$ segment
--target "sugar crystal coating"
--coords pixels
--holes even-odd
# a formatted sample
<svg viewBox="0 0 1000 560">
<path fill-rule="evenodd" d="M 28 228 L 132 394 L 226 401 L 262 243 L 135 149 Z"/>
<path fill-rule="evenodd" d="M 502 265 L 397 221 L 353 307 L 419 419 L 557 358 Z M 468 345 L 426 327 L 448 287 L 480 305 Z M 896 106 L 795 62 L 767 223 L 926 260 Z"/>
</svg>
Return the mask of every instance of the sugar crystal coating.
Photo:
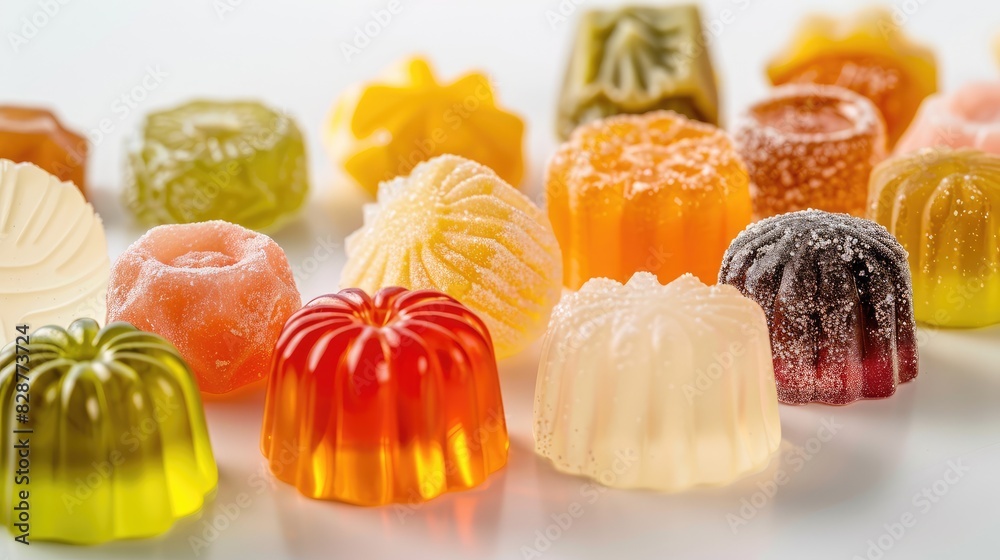
<svg viewBox="0 0 1000 560">
<path fill-rule="evenodd" d="M 12 161 L 0 159 L 0 345 L 12 341 L 17 335 L 16 326 L 26 324 L 32 329 L 49 324 L 65 326 L 77 318 L 87 317 L 103 321 L 106 312 L 105 297 L 110 265 L 104 229 L 101 219 L 76 187 L 29 163 L 16 164 Z"/>
<path fill-rule="evenodd" d="M 946 146 L 956 148 L 964 147 L 973 148 L 1000 155 L 1000 81 L 987 82 L 970 82 L 947 94 L 938 94 L 925 99 L 913 122 L 896 146 L 896 154 L 902 154 L 927 147 Z"/>
<path fill-rule="evenodd" d="M 126 321 L 141 329 L 159 334 L 175 345 L 193 370 L 202 390 L 209 393 L 225 393 L 266 377 L 275 343 L 287 318 L 302 305 L 285 253 L 270 237 L 221 220 L 194 224 L 158 226 L 150 230 L 123 253 L 113 266 L 108 291 L 108 321 Z"/>
<path fill-rule="evenodd" d="M 197 386 L 188 366 L 170 343 L 155 334 L 142 332 L 125 323 L 112 323 L 101 329 L 93 319 L 80 319 L 64 328 L 55 325 L 38 328 L 23 340 L 0 351 L 0 405 L 13 412 L 0 415 L 0 472 L 7 482 L 0 486 L 0 502 L 13 505 L 22 501 L 21 492 L 27 493 L 30 506 L 43 515 L 30 515 L 30 539 L 84 544 L 147 537 L 166 532 L 179 519 L 199 511 L 219 479 Z M 25 520 L 11 506 L 0 510 L 0 521 L 18 535 L 14 525 Z M 20 440 L 28 441 L 30 466 L 18 468 Z M 28 403 L 27 423 L 14 418 L 15 406 Z M 27 375 L 27 393 L 17 387 Z M 27 364 L 20 357 L 29 356 Z"/>
<path fill-rule="evenodd" d="M 308 172 L 303 138 L 294 120 L 259 103 L 250 101 L 211 101 L 199 100 L 147 115 L 138 138 L 126 161 L 125 204 L 145 224 L 153 225 L 224 220 L 258 231 L 272 231 L 278 229 L 294 216 L 305 201 L 308 190 Z"/>
<path fill-rule="evenodd" d="M 62 181 L 72 182 L 86 196 L 86 169 L 88 149 L 88 142 L 84 137 L 64 127 L 54 114 L 44 109 L 16 106 L 0 106 L 0 158 L 20 162 L 32 163 L 57 177 Z"/>
<path fill-rule="evenodd" d="M 341 276 L 341 287 L 356 287 L 371 293 L 383 287 L 400 286 L 410 289 L 433 289 L 449 294 L 480 315 L 489 328 L 499 358 L 517 353 L 539 337 L 561 292 L 562 273 L 558 244 L 543 211 L 485 166 L 457 156 L 446 155 L 418 164 L 410 175 L 380 185 L 377 203 L 364 206 L 364 225 L 346 240 L 347 261 Z"/>
<path fill-rule="evenodd" d="M 446 492 L 474 487 L 506 464 L 509 445 L 495 359 L 488 329 L 474 313 L 449 296 L 430 290 L 410 291 L 396 287 L 382 289 L 372 297 L 357 288 L 315 298 L 289 319 L 277 343 L 269 384 L 260 446 L 275 475 L 308 496 L 365 505 L 382 505 L 395 502 L 410 504 L 425 501 Z"/>
<path fill-rule="evenodd" d="M 885 228 L 870 220 L 815 210 L 805 210 L 767 218 L 748 227 L 733 242 L 725 255 L 718 282 L 732 285 L 762 306 L 768 320 L 779 400 L 786 403 L 824 402 L 831 404 L 845 404 L 863 398 L 880 398 L 892 395 L 898 385 L 917 376 L 917 356 L 911 282 L 906 252 Z"/>
<path fill-rule="evenodd" d="M 560 96 L 557 131 L 562 139 L 567 139 L 575 128 L 581 124 L 616 114 L 637 114 L 655 110 L 673 110 L 690 118 L 717 125 L 719 121 L 717 84 L 698 7 L 692 4 L 664 6 L 631 6 L 610 10 L 589 10 L 581 16 Z"/>
<path fill-rule="evenodd" d="M 762 218 L 791 211 L 813 208 L 862 216 L 865 212 L 868 180 L 872 167 L 885 158 L 885 129 L 876 107 L 867 99 L 844 88 L 811 84 L 794 84 L 776 88 L 768 98 L 751 106 L 737 123 L 734 137 L 751 176 L 751 193 L 755 217 Z"/>
<path fill-rule="evenodd" d="M 654 272 L 665 283 L 688 271 L 710 283 L 717 275 L 721 257 L 731 238 L 750 222 L 751 215 L 748 173 L 726 134 L 714 126 L 694 121 L 669 111 L 656 111 L 640 115 L 618 115 L 580 126 L 551 158 L 546 175 L 546 197 L 549 215 L 562 251 L 566 286 L 574 290 L 593 277 L 608 277 L 624 283 L 637 270 Z"/>
<path fill-rule="evenodd" d="M 796 82 L 835 85 L 850 89 L 868 98 L 879 108 L 887 127 L 888 147 L 892 147 L 906 129 L 923 99 L 937 90 L 936 63 L 932 51 L 911 41 L 896 22 L 896 15 L 883 8 L 865 9 L 851 17 L 812 16 L 802 23 L 789 47 L 768 65 L 767 74 L 774 85 Z"/>
<path fill-rule="evenodd" d="M 357 85 L 340 97 L 333 109 L 324 137 L 332 158 L 355 183 L 375 196 L 380 183 L 410 173 L 419 162 L 444 154 L 455 154 L 484 164 L 513 186 L 520 185 L 524 172 L 523 150 L 524 124 L 520 117 L 498 105 L 490 78 L 483 73 L 471 72 L 450 83 L 438 82 L 427 59 L 412 57 L 390 69 L 384 77 L 370 84 Z"/>
<path fill-rule="evenodd" d="M 920 322 L 949 327 L 977 327 L 1000 322 L 1000 156 L 966 148 L 954 150 L 941 147 L 912 152 L 886 160 L 872 172 L 868 216 L 888 228 L 907 251 L 913 278 L 915 316 Z"/>
<path fill-rule="evenodd" d="M 688 273 L 663 287 L 651 273 L 638 272 L 624 285 L 602 277 L 587 281 L 578 292 L 566 294 L 554 311 L 543 344 L 535 395 L 534 428 L 536 453 L 548 458 L 559 471 L 591 477 L 607 486 L 677 491 L 699 485 L 722 485 L 764 467 L 780 443 L 780 424 L 766 320 L 760 306 L 729 286 L 707 287 Z"/>
</svg>

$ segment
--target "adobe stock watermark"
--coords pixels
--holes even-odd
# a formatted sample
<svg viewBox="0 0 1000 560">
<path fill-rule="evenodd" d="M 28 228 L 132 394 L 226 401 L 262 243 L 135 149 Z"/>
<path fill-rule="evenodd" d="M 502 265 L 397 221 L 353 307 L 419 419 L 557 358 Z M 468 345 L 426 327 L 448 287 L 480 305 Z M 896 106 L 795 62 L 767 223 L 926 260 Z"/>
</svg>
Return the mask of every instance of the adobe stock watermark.
<svg viewBox="0 0 1000 560">
<path fill-rule="evenodd" d="M 947 461 L 945 471 L 941 476 L 912 495 L 909 508 L 901 513 L 897 518 L 883 525 L 883 532 L 876 536 L 866 541 L 866 548 L 864 554 L 855 554 L 851 560 L 880 560 L 917 525 L 920 517 L 928 514 L 972 469 L 960 459 Z"/>
<path fill-rule="evenodd" d="M 339 251 L 342 246 L 342 242 L 332 234 L 329 233 L 324 236 L 317 237 L 313 246 L 313 250 L 311 255 L 305 258 L 297 265 L 291 265 L 292 274 L 297 285 L 301 286 L 303 282 L 309 279 L 318 271 L 322 264 L 330 260 Z"/>
<path fill-rule="evenodd" d="M 733 534 L 749 524 L 761 511 L 768 507 L 781 488 L 789 483 L 793 475 L 803 470 L 807 464 L 820 454 L 825 445 L 835 437 L 843 427 L 831 416 L 821 420 L 815 435 L 806 440 L 804 444 L 788 451 L 782 458 L 782 466 L 775 471 L 770 480 L 758 481 L 756 490 L 749 496 L 741 498 L 739 507 L 725 516 L 726 521 Z"/>
<path fill-rule="evenodd" d="M 224 21 L 228 15 L 232 13 L 245 4 L 246 0 L 213 0 L 212 5 L 217 17 L 220 21 Z"/>
<path fill-rule="evenodd" d="M 285 468 L 294 467 L 299 457 L 306 448 L 294 440 L 284 443 L 274 460 L 270 461 L 264 460 L 258 469 L 252 472 L 246 479 L 246 484 L 249 489 L 238 493 L 231 501 L 216 506 L 217 513 L 201 521 L 200 534 L 188 536 L 188 545 L 196 557 L 200 557 L 202 552 L 206 550 L 248 510 L 252 507 L 257 497 L 277 488 L 276 479 Z"/>
<path fill-rule="evenodd" d="M 895 0 L 889 10 L 890 14 L 890 18 L 880 18 L 877 23 L 878 30 L 884 39 L 888 39 L 898 32 L 929 0 Z"/>
<path fill-rule="evenodd" d="M 34 11 L 27 16 L 23 16 L 16 22 L 17 28 L 13 31 L 9 31 L 7 35 L 9 45 L 15 54 L 19 53 L 21 49 L 35 38 L 56 18 L 63 12 L 63 8 L 69 4 L 71 0 L 38 0 Z"/>
<path fill-rule="evenodd" d="M 585 515 L 588 507 L 593 505 L 606 493 L 619 477 L 629 472 L 640 460 L 638 453 L 631 448 L 615 451 L 615 457 L 610 467 L 598 473 L 596 477 L 597 482 L 589 482 L 582 485 L 579 490 L 580 499 L 572 501 L 561 511 L 550 514 L 551 522 L 544 527 L 535 531 L 531 542 L 520 547 L 519 552 L 523 560 L 543 557 L 545 553 Z"/>
<path fill-rule="evenodd" d="M 353 58 L 358 56 L 388 27 L 395 17 L 401 13 L 403 9 L 402 3 L 398 0 L 389 0 L 384 7 L 370 12 L 370 16 L 368 20 L 354 28 L 354 34 L 350 41 L 340 41 L 340 48 L 346 62 L 350 64 Z"/>
<path fill-rule="evenodd" d="M 579 7 L 588 0 L 559 0 L 556 4 L 545 11 L 544 15 L 551 29 L 555 29 L 566 23 L 571 16 L 577 11 Z"/>
</svg>

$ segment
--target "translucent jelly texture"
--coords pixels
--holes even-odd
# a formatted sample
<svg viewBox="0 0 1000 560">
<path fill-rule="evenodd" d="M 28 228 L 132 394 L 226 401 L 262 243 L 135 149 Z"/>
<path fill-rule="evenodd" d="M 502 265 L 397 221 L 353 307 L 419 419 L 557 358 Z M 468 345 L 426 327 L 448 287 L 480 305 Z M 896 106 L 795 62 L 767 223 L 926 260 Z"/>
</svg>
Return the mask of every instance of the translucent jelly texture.
<svg viewBox="0 0 1000 560">
<path fill-rule="evenodd" d="M 908 126 L 923 99 L 937 90 L 937 70 L 933 53 L 928 49 L 914 43 L 904 35 L 893 14 L 885 9 L 873 8 L 843 19 L 825 16 L 814 16 L 804 21 L 789 46 L 768 65 L 767 74 L 774 85 L 796 82 L 836 85 L 850 89 L 870 99 L 879 109 L 886 124 L 889 148 L 893 146 Z"/>
<path fill-rule="evenodd" d="M 717 125 L 719 121 L 717 85 L 707 41 L 702 32 L 703 26 L 697 5 L 628 7 L 612 10 L 589 10 L 580 19 L 559 100 L 557 130 L 562 139 L 567 139 L 579 124 L 617 114 L 636 114 L 656 110 L 673 110 L 690 118 Z"/>
<path fill-rule="evenodd" d="M 938 94 L 927 98 L 923 103 L 916 117 L 896 147 L 896 154 L 904 154 L 922 148 L 944 146 L 955 148 L 969 147 L 1000 155 L 1000 81 L 987 82 L 970 82 L 947 94 Z"/>
<path fill-rule="evenodd" d="M 761 307 L 729 286 L 708 287 L 687 274 L 662 287 L 652 273 L 638 272 L 624 285 L 609 279 L 590 279 L 578 292 L 565 295 L 556 308 L 544 340 L 535 395 L 534 430 L 536 451 L 561 471 L 586 476 L 613 487 L 678 491 L 699 485 L 723 485 L 764 467 L 780 443 L 780 425 L 766 320 Z"/>
<path fill-rule="evenodd" d="M 284 251 L 269 237 L 223 221 L 154 227 L 128 248 L 114 264 L 108 290 L 108 321 L 127 321 L 142 329 L 159 334 L 174 344 L 190 365 L 202 390 L 209 393 L 225 393 L 266 377 L 275 343 L 287 318 L 301 307 L 301 299 Z"/>
<path fill-rule="evenodd" d="M 278 229 L 294 216 L 305 201 L 308 190 L 308 170 L 303 138 L 294 120 L 259 103 L 248 101 L 209 101 L 199 100 L 147 115 L 138 138 L 127 159 L 125 185 L 125 203 L 141 222 L 152 225 L 224 220 L 258 231 L 272 231 Z"/>
<path fill-rule="evenodd" d="M 890 397 L 899 385 L 917 376 L 917 353 L 910 272 L 904 249 L 885 228 L 869 220 L 814 210 L 807 210 L 766 218 L 746 228 L 726 251 L 718 282 L 732 285 L 762 306 L 768 320 L 779 401 L 796 404 L 817 401 L 832 404 L 846 404 L 862 398 Z"/>
<path fill-rule="evenodd" d="M 751 194 L 755 217 L 762 218 L 791 211 L 812 208 L 864 216 L 871 169 L 886 156 L 885 129 L 877 108 L 862 96 L 840 87 L 809 84 L 794 84 L 776 88 L 768 98 L 753 105 L 738 119 L 734 138 L 751 177 Z"/>
<path fill-rule="evenodd" d="M 67 325 L 76 318 L 87 317 L 103 321 L 106 313 L 105 297 L 110 265 L 104 228 L 100 218 L 78 189 L 32 164 L 16 164 L 8 160 L 0 160 L 0 345 L 15 339 L 17 325 L 26 324 L 33 328 L 48 324 Z"/>
<path fill-rule="evenodd" d="M 1000 323 L 1000 156 L 969 149 L 928 148 L 893 158 L 878 166 L 872 174 L 869 207 L 870 217 L 887 227 L 907 251 L 913 279 L 915 313 L 917 320 L 934 325 L 950 327 L 974 327 Z"/>
<path fill-rule="evenodd" d="M 167 531 L 177 519 L 197 512 L 216 487 L 218 477 L 198 390 L 190 370 L 172 345 L 157 335 L 140 331 L 125 323 L 113 323 L 102 329 L 92 319 L 80 319 L 65 329 L 51 325 L 31 332 L 20 353 L 12 342 L 0 354 L 0 403 L 10 412 L 21 402 L 18 373 L 28 376 L 28 423 L 17 422 L 13 413 L 0 415 L 0 473 L 7 482 L 0 486 L 0 520 L 12 529 L 18 492 L 30 492 L 30 539 L 85 544 L 153 536 Z M 15 482 L 17 444 L 20 439 L 29 439 L 30 474 L 27 485 Z M 15 434 L 14 429 L 31 429 L 31 434 Z"/>
<path fill-rule="evenodd" d="M 375 196 L 380 183 L 407 174 L 419 163 L 439 155 L 452 154 L 475 160 L 491 168 L 510 185 L 519 186 L 524 173 L 523 147 L 524 124 L 520 117 L 498 106 L 493 85 L 487 75 L 473 71 L 448 84 L 437 81 L 427 60 L 415 56 L 390 69 L 380 80 L 357 86 L 343 95 L 336 103 L 325 131 L 325 139 L 332 158 L 355 183 Z"/>
<path fill-rule="evenodd" d="M 483 322 L 467 308 L 445 294 L 429 290 L 410 291 L 400 288 L 385 288 L 371 297 L 359 289 L 350 289 L 314 299 L 289 319 L 277 344 L 268 387 L 261 447 L 276 477 L 295 486 L 306 496 L 372 506 L 398 502 L 411 504 L 425 501 L 446 492 L 474 487 L 505 465 L 509 445 L 495 360 L 489 334 Z"/>
<path fill-rule="evenodd" d="M 550 313 L 561 293 L 562 271 L 557 240 L 543 211 L 485 166 L 457 156 L 441 156 L 418 165 L 409 176 L 381 184 L 377 202 L 364 208 L 364 225 L 346 240 L 347 261 L 342 273 L 341 287 L 356 287 L 372 293 L 383 287 L 400 286 L 410 289 L 433 289 L 449 294 L 477 313 L 489 328 L 499 358 L 518 353 L 541 336 Z"/>
<path fill-rule="evenodd" d="M 86 139 L 63 126 L 53 113 L 43 109 L 17 106 L 0 106 L 0 158 L 20 162 L 32 163 L 61 179 L 72 183 L 86 195 L 86 169 L 88 149 L 88 143 Z"/>
<path fill-rule="evenodd" d="M 751 221 L 749 182 L 747 172 L 728 136 L 717 128 L 665 110 L 638 115 L 619 115 L 582 125 L 559 148 L 550 161 L 546 176 L 546 198 L 549 217 L 561 247 L 566 286 L 574 290 L 593 277 L 607 277 L 624 283 L 637 271 L 653 272 L 665 283 L 689 271 L 705 282 L 715 282 L 722 255 L 732 238 Z"/>
</svg>

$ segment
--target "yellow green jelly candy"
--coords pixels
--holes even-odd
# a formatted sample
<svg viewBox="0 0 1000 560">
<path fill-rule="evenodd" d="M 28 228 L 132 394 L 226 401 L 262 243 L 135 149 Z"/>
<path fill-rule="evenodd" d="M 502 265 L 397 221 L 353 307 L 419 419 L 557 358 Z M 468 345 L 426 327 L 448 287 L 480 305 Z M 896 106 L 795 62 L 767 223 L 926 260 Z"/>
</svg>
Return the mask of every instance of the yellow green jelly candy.
<svg viewBox="0 0 1000 560">
<path fill-rule="evenodd" d="M 191 371 L 171 344 L 155 334 L 139 331 L 127 323 L 115 322 L 101 329 L 93 319 L 79 319 L 66 328 L 45 326 L 8 344 L 0 354 L 0 477 L 0 519 L 17 538 L 29 529 L 29 540 L 48 540 L 82 544 L 152 536 L 167 531 L 177 519 L 198 511 L 217 485 L 218 473 L 209 440 L 199 393 Z"/>
<path fill-rule="evenodd" d="M 300 209 L 308 192 L 307 160 L 302 136 L 293 119 L 256 102 L 193 101 L 170 110 L 152 113 L 146 118 L 136 146 L 127 157 L 125 203 L 141 221 L 148 225 L 224 220 L 258 231 L 275 231 Z"/>
</svg>

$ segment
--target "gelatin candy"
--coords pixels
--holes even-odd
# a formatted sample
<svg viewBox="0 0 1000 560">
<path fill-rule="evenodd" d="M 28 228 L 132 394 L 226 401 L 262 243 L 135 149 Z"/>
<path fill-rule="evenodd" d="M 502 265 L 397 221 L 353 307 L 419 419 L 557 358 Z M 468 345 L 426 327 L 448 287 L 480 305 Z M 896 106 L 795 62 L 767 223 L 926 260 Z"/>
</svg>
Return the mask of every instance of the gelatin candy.
<svg viewBox="0 0 1000 560">
<path fill-rule="evenodd" d="M 1000 155 L 1000 81 L 967 83 L 957 90 L 946 95 L 939 94 L 929 97 L 924 101 L 913 122 L 896 147 L 896 153 L 901 154 L 927 147 L 946 146 L 955 148 L 964 147 L 974 148 Z"/>
<path fill-rule="evenodd" d="M 678 112 L 690 118 L 717 125 L 719 121 L 717 84 L 698 8 L 692 5 L 627 7 L 611 10 L 590 10 L 582 16 L 561 92 L 558 110 L 558 133 L 565 141 L 578 125 L 620 113 L 635 114 L 661 109 Z"/>
<path fill-rule="evenodd" d="M 841 87 L 795 84 L 774 89 L 769 98 L 751 106 L 739 120 L 734 136 L 741 155 L 750 173 L 751 193 L 755 217 L 761 218 L 796 210 L 812 208 L 864 216 L 869 176 L 872 168 L 885 157 L 885 129 L 877 109 L 865 98 Z"/>
<path fill-rule="evenodd" d="M 33 163 L 64 181 L 72 182 L 86 196 L 86 168 L 88 149 L 88 144 L 85 138 L 65 128 L 53 113 L 43 109 L 9 106 L 0 106 L 0 158 L 21 162 Z"/>
<path fill-rule="evenodd" d="M 762 306 L 768 320 L 779 401 L 795 404 L 817 401 L 832 404 L 846 404 L 862 398 L 881 398 L 893 395 L 898 384 L 914 379 L 918 372 L 911 281 L 905 251 L 885 228 L 866 219 L 814 210 L 805 210 L 767 218 L 748 227 L 734 241 L 726 253 L 718 282 L 732 285 Z"/>
<path fill-rule="evenodd" d="M 193 370 L 202 391 L 215 394 L 228 392 L 266 377 L 275 343 L 287 318 L 301 306 L 301 298 L 295 284 L 289 264 L 282 249 L 269 237 L 223 221 L 154 227 L 130 246 L 113 265 L 108 292 L 108 321 L 127 321 L 141 329 L 159 334 L 174 344 Z"/>
<path fill-rule="evenodd" d="M 880 111 L 886 124 L 890 149 L 906 129 L 923 99 L 937 90 L 937 71 L 933 53 L 928 49 L 912 42 L 895 22 L 893 14 L 885 9 L 877 8 L 860 12 L 852 18 L 840 19 L 824 16 L 814 16 L 803 23 L 791 45 L 768 65 L 767 74 L 774 85 L 797 82 L 837 85 L 850 89 L 872 100 Z"/>
<path fill-rule="evenodd" d="M 272 231 L 278 229 L 293 217 L 305 201 L 308 190 L 308 170 L 303 138 L 296 124 L 288 115 L 277 112 L 257 102 L 192 101 L 172 109 L 149 114 L 145 119 L 138 142 L 127 158 L 125 203 L 143 223 L 152 225 L 224 220 L 258 231 Z"/>
<path fill-rule="evenodd" d="M 371 293 L 383 287 L 400 286 L 411 289 L 437 289 L 457 299 L 485 320 L 500 359 L 521 351 L 541 335 L 551 311 L 561 293 L 562 272 L 558 244 L 544 212 L 487 167 L 461 157 L 446 155 L 418 164 L 409 175 L 380 185 L 377 202 L 364 208 L 364 225 L 346 240 L 347 260 L 341 278 L 341 287 L 356 287 Z"/>
<path fill-rule="evenodd" d="M 476 315 L 448 295 L 429 290 L 410 291 L 396 287 L 381 290 L 372 297 L 355 288 L 314 299 L 289 319 L 277 345 L 268 387 L 261 446 L 276 477 L 295 486 L 306 496 L 372 506 L 398 502 L 410 504 L 422 502 L 444 493 L 474 487 L 505 465 L 509 446 L 496 364 L 488 330 Z"/>
<path fill-rule="evenodd" d="M 543 343 L 534 405 L 534 431 L 537 453 L 551 460 L 557 470 L 590 477 L 607 486 L 677 491 L 700 485 L 722 485 L 765 467 L 781 441 L 777 399 L 765 318 L 760 307 L 729 286 L 707 287 L 688 273 L 663 287 L 650 272 L 638 272 L 624 285 L 606 278 L 589 279 L 578 292 L 566 295 L 556 307 Z"/>
<path fill-rule="evenodd" d="M 728 136 L 721 130 L 668 111 L 658 111 L 639 115 L 619 115 L 579 126 L 569 141 L 561 145 L 549 163 L 546 179 L 546 194 L 549 216 L 562 250 L 566 286 L 575 290 L 592 277 L 607 277 L 624 283 L 638 270 L 654 272 L 663 283 L 691 271 L 703 281 L 714 282 L 723 253 L 730 240 L 750 221 L 751 213 L 748 175 Z"/>
<path fill-rule="evenodd" d="M 391 69 L 381 81 L 357 86 L 339 99 L 332 112 L 325 134 L 325 140 L 332 158 L 354 182 L 374 196 L 381 181 L 409 174 L 416 164 L 439 155 L 454 154 L 477 161 L 491 168 L 507 182 L 515 186 L 520 184 L 524 172 L 523 149 L 524 124 L 518 116 L 496 105 L 492 83 L 485 74 L 472 72 L 447 85 L 437 82 L 427 59 L 411 58 Z"/>
<path fill-rule="evenodd" d="M 25 324 L 32 328 L 47 324 L 65 325 L 79 317 L 90 317 L 103 320 L 105 313 L 105 297 L 110 265 L 104 229 L 100 219 L 78 189 L 30 163 L 16 164 L 12 161 L 0 159 L 0 303 L 0 346 L 15 339 L 17 326 Z"/>
<path fill-rule="evenodd" d="M 113 323 L 102 329 L 91 319 L 79 319 L 65 329 L 55 326 L 41 327 L 19 342 L 21 350 L 13 342 L 0 352 L 0 402 L 6 411 L 13 411 L 16 403 L 29 403 L 28 421 L 15 423 L 14 413 L 0 415 L 0 467 L 5 483 L 0 486 L 1 520 L 15 534 L 17 494 L 27 490 L 31 510 L 29 539 L 85 544 L 153 536 L 165 532 L 180 518 L 197 512 L 215 489 L 218 476 L 198 391 L 190 370 L 172 345 L 154 334 L 142 332 L 125 323 Z M 21 483 L 15 480 L 17 444 L 27 439 L 30 452 L 30 475 Z M 28 392 L 18 391 L 19 374 L 28 376 Z M 13 433 L 18 428 L 32 433 Z"/>
<path fill-rule="evenodd" d="M 869 216 L 887 228 L 907 250 L 913 278 L 915 316 L 920 322 L 947 327 L 974 327 L 1000 323 L 1000 156 L 969 149 L 929 148 L 888 159 L 873 171 L 871 181 Z"/>
</svg>

